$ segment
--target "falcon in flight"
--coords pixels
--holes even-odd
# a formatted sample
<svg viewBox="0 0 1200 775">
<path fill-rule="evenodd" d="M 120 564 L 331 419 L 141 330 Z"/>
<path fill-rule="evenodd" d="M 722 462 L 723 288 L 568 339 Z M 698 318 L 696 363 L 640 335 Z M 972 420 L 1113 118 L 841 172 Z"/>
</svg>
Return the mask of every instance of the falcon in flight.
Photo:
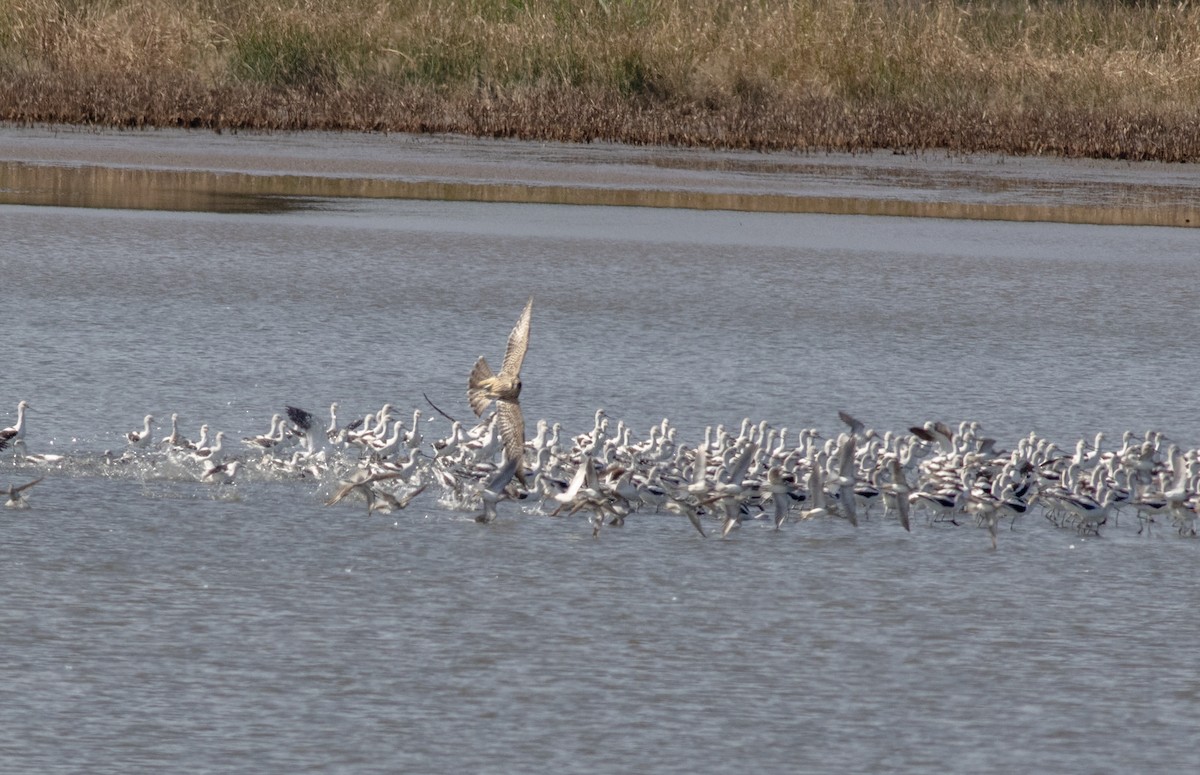
<svg viewBox="0 0 1200 775">
<path fill-rule="evenodd" d="M 528 347 L 532 307 L 532 297 L 525 307 L 509 336 L 503 363 L 499 373 L 494 373 L 484 358 L 479 357 L 473 368 L 468 381 L 468 400 L 476 416 L 481 416 L 491 401 L 495 399 L 497 418 L 506 460 L 518 462 L 518 478 L 523 478 L 523 460 L 525 440 L 524 420 L 519 400 L 522 385 L 520 377 L 520 370 Z"/>
</svg>

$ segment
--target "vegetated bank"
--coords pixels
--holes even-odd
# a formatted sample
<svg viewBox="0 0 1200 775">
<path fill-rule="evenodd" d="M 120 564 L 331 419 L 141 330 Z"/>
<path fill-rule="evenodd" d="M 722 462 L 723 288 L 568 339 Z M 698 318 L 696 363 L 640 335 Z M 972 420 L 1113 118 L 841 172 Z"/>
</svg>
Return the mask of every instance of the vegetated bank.
<svg viewBox="0 0 1200 775">
<path fill-rule="evenodd" d="M 516 138 L 736 148 L 985 152 L 1170 161 L 1200 161 L 1200 10 L 1190 2 L 894 0 L 289 0 L 274 3 L 236 0 L 0 0 L 0 121 L 130 127 L 172 126 L 225 129 L 451 132 Z"/>
</svg>

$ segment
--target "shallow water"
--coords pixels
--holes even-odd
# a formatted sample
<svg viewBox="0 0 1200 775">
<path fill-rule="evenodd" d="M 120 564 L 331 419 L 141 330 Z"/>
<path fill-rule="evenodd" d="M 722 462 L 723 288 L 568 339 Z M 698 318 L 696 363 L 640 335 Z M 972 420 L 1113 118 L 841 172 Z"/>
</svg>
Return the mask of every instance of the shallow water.
<svg viewBox="0 0 1200 775">
<path fill-rule="evenodd" d="M 265 431 L 272 413 L 291 403 L 321 412 L 335 399 L 348 419 L 390 403 L 432 414 L 421 394 L 465 418 L 464 379 L 479 354 L 497 363 L 520 305 L 534 296 L 533 340 L 523 373 L 525 414 L 587 431 L 599 406 L 644 433 L 665 415 L 695 444 L 706 426 L 751 419 L 836 433 L 840 408 L 883 432 L 929 420 L 977 420 L 1005 446 L 1033 431 L 1069 447 L 1079 438 L 1160 429 L 1186 448 L 1200 446 L 1193 331 L 1200 329 L 1195 239 L 1186 229 L 421 200 L 305 199 L 255 213 L 0 205 L 8 358 L 0 382 L 0 425 L 27 398 L 29 451 L 67 454 L 64 466 L 5 468 L 1 483 L 46 474 L 26 512 L 6 512 L 0 578 L 0 647 L 5 652 L 0 710 L 0 770 L 48 772 L 213 771 L 777 771 L 1188 771 L 1200 763 L 1190 737 L 1199 688 L 1186 651 L 1200 633 L 1190 610 L 1197 544 L 1165 530 L 1139 537 L 1131 517 L 1088 539 L 1034 517 L 1001 534 L 997 553 L 980 530 L 924 524 L 805 522 L 776 533 L 751 521 L 727 540 L 702 540 L 682 519 L 643 515 L 595 540 L 582 520 L 548 520 L 530 506 L 506 502 L 495 525 L 480 526 L 428 493 L 399 515 L 363 517 L 361 504 L 322 505 L 326 483 L 248 479 L 228 493 L 161 470 L 114 471 L 93 461 L 150 412 L 161 420 L 178 411 L 189 436 L 204 422 L 234 438 Z M 461 165 L 527 163 L 462 140 Z M 335 140 L 308 139 L 313 157 L 354 155 Z M 726 158 L 698 154 L 697 168 L 729 166 Z M 513 146 L 553 170 L 546 151 Z M 425 424 L 427 439 L 447 432 L 442 420 Z"/>
<path fill-rule="evenodd" d="M 99 133 L 62 128 L 0 131 L 0 203 L 231 212 L 268 211 L 295 205 L 298 197 L 341 197 L 678 208 L 756 212 L 844 214 L 1123 225 L 1200 226 L 1200 185 L 1190 166 L 999 157 L 995 156 L 779 154 L 626 147 L 602 143 L 578 145 L 439 137 L 291 134 L 226 136 L 175 131 Z"/>
</svg>

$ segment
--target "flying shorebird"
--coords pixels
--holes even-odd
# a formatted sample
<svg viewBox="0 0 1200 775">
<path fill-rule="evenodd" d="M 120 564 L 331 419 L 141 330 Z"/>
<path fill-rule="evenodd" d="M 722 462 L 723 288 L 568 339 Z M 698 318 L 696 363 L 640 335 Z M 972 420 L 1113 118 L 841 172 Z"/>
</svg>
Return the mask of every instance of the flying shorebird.
<svg viewBox="0 0 1200 775">
<path fill-rule="evenodd" d="M 517 470 L 517 459 L 510 458 L 506 460 L 504 464 L 480 489 L 480 494 L 482 501 L 482 511 L 474 517 L 475 523 L 486 524 L 495 520 L 497 515 L 497 503 L 508 497 L 507 487 Z"/>
<path fill-rule="evenodd" d="M 373 490 L 376 500 L 369 504 L 368 513 L 375 511 L 382 513 L 389 513 L 406 508 L 410 502 L 423 492 L 428 487 L 426 483 L 402 496 L 398 497 L 384 490 Z"/>
<path fill-rule="evenodd" d="M 392 471 L 374 471 L 364 468 L 356 471 L 347 479 L 339 482 L 339 490 L 324 503 L 328 506 L 334 505 L 352 493 L 358 493 L 366 499 L 368 517 L 375 509 L 375 502 L 378 492 L 373 486 L 378 482 L 401 478 L 403 474 Z"/>
<path fill-rule="evenodd" d="M 29 505 L 27 500 L 21 496 L 21 493 L 39 483 L 44 477 L 39 478 L 22 485 L 9 485 L 8 490 L 8 499 L 4 505 L 10 509 L 28 509 Z"/>
<path fill-rule="evenodd" d="M 505 355 L 499 374 L 494 373 L 484 358 L 479 356 L 468 379 L 468 400 L 476 416 L 481 416 L 491 400 L 495 400 L 497 418 L 507 460 L 518 461 L 516 476 L 524 483 L 523 461 L 525 438 L 524 422 L 519 400 L 522 385 L 520 377 L 520 370 L 528 348 L 532 305 L 531 297 L 509 336 Z"/>
</svg>

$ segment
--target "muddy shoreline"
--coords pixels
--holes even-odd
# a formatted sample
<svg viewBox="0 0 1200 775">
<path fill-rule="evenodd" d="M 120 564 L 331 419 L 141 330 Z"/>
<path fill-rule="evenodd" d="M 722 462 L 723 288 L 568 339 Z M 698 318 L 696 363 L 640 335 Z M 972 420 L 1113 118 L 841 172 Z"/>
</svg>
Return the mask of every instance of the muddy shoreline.
<svg viewBox="0 0 1200 775">
<path fill-rule="evenodd" d="M 899 155 L 883 152 L 857 154 L 724 151 L 483 139 L 460 136 L 322 132 L 226 133 L 180 130 L 83 130 L 73 127 L 0 128 L 0 203 L 200 210 L 265 206 L 266 199 L 391 198 L 710 209 L 761 212 L 854 214 L 1133 225 L 1193 226 L 1200 222 L 1200 180 L 1180 165 L 934 153 Z"/>
</svg>

